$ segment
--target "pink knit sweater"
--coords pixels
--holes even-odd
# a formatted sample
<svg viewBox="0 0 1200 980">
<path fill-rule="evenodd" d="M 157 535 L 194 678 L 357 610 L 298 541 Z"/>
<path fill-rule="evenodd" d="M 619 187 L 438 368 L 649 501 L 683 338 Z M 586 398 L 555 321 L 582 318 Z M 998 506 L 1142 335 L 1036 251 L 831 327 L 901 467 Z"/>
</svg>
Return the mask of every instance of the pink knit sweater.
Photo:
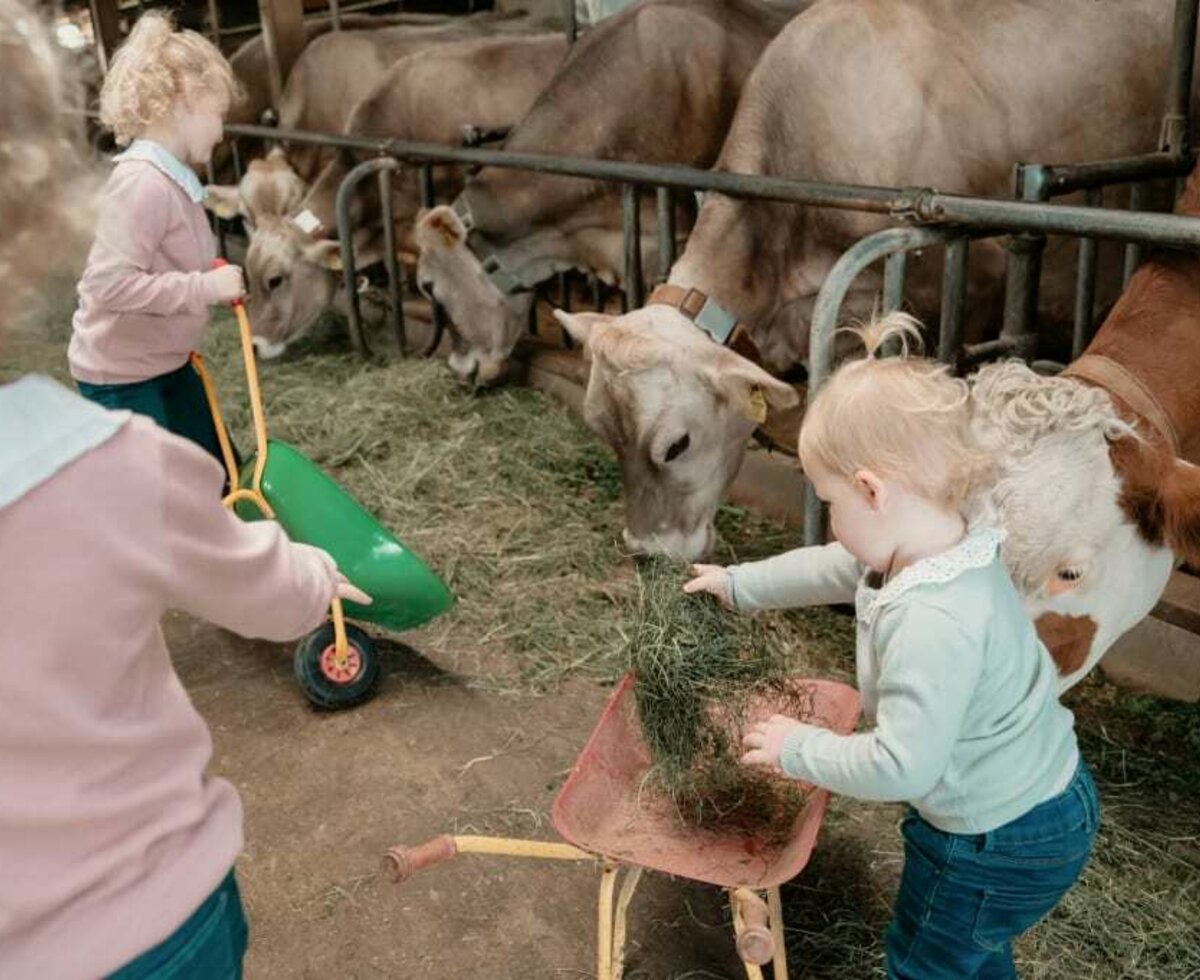
<svg viewBox="0 0 1200 980">
<path fill-rule="evenodd" d="M 158 621 L 167 609 L 182 610 L 247 636 L 283 641 L 301 636 L 321 623 L 336 586 L 336 570 L 325 552 L 289 541 L 275 522 L 243 523 L 218 504 L 223 472 L 198 448 L 137 416 L 127 418 L 113 433 L 4 506 L 0 497 L 0 786 L 0 979 L 9 980 L 95 980 L 167 938 L 226 875 L 242 847 L 242 806 L 232 785 L 204 774 L 212 752 L 211 736 L 174 672 Z M 7 470 L 21 478 L 82 428 L 73 418 L 52 438 L 32 447 Z M 43 379 L 26 379 L 7 388 L 53 386 L 61 400 L 83 401 Z M 11 417 L 14 399 L 0 405 Z"/>
<path fill-rule="evenodd" d="M 203 276 L 215 257 L 215 245 L 203 206 L 196 204 L 172 178 L 148 161 L 132 159 L 117 163 L 106 186 L 94 240 L 78 290 L 79 298 L 68 355 L 72 375 L 79 380 L 101 385 L 142 381 L 180 368 L 198 344 L 209 319 L 209 306 L 217 302 Z"/>
</svg>

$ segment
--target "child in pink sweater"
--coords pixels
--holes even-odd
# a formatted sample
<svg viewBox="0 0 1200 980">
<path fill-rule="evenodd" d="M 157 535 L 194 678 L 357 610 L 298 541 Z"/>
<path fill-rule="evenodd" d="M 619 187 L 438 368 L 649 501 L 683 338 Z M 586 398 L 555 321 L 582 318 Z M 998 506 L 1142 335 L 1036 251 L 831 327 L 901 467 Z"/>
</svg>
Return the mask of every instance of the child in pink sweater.
<svg viewBox="0 0 1200 980">
<path fill-rule="evenodd" d="M 327 553 L 289 541 L 276 522 L 242 523 L 218 503 L 222 469 L 195 445 L 127 411 L 109 412 L 44 377 L 31 375 L 0 386 L 0 663 L 0 895 L 0 977 L 4 980 L 166 980 L 238 980 L 248 935 L 232 867 L 242 847 L 242 807 L 233 786 L 206 775 L 212 741 L 173 669 L 158 622 L 167 608 L 181 609 L 248 636 L 287 641 L 318 626 L 334 593 L 360 601 L 367 598 L 340 579 Z M 0 100 L 0 149 L 18 147 L 25 165 L 7 172 L 0 184 L 0 329 L 18 309 L 17 291 L 37 284 L 80 210 L 66 205 L 63 185 L 81 186 L 78 163 L 62 143 L 62 81 L 44 25 L 20 0 L 0 0 L 0 57 L 5 69 Z M 204 277 L 215 286 L 202 295 L 225 298 L 236 290 Z"/>
<path fill-rule="evenodd" d="M 165 428 L 194 441 L 220 460 L 219 442 L 201 384 L 190 358 L 208 323 L 209 307 L 243 295 L 242 270 L 234 266 L 212 269 L 216 246 L 203 208 L 203 187 L 189 164 L 204 164 L 222 135 L 222 121 L 239 88 L 228 63 L 211 43 L 193 31 L 174 31 L 167 17 L 152 13 L 139 19 L 115 58 L 100 93 L 101 119 L 127 149 L 117 157 L 103 196 L 94 242 L 81 280 L 68 359 L 81 395 L 108 408 L 125 408 L 149 416 Z"/>
</svg>

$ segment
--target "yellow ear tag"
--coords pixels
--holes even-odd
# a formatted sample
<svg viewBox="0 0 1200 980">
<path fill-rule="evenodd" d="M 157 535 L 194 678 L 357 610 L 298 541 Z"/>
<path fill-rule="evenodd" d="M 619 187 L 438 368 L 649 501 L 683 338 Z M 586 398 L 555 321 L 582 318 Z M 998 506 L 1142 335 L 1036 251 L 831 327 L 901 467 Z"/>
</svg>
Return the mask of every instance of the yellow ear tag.
<svg viewBox="0 0 1200 980">
<path fill-rule="evenodd" d="M 768 409 L 766 399 L 761 387 L 756 385 L 751 388 L 747 401 L 748 405 L 747 417 L 758 425 L 762 425 L 767 421 Z"/>
</svg>

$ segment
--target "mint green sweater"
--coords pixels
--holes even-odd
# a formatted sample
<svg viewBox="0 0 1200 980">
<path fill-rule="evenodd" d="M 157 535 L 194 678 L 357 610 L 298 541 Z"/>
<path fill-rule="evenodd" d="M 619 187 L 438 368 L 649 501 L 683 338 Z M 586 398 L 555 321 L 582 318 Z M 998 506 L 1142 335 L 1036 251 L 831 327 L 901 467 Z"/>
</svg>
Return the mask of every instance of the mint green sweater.
<svg viewBox="0 0 1200 980">
<path fill-rule="evenodd" d="M 952 833 L 984 833 L 1011 821 L 1065 789 L 1079 762 L 1072 713 L 1058 702 L 1055 668 L 997 555 L 1001 533 L 984 528 L 972 531 L 953 549 L 905 568 L 880 588 L 841 544 L 799 549 L 766 560 L 730 568 L 734 604 L 742 611 L 854 601 L 857 614 L 857 676 L 869 730 L 846 736 L 806 724 L 786 739 L 781 761 L 785 774 L 861 799 L 910 802 L 932 825 Z"/>
</svg>

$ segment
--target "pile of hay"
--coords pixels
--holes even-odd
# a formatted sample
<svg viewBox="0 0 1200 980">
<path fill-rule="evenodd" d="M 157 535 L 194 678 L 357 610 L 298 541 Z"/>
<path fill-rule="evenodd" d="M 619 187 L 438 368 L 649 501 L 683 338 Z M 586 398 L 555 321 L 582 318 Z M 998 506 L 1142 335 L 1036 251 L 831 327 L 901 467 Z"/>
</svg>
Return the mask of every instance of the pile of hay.
<svg viewBox="0 0 1200 980">
<path fill-rule="evenodd" d="M 725 612 L 710 596 L 684 594 L 685 571 L 673 562 L 656 558 L 643 566 L 627 647 L 628 668 L 635 674 L 634 696 L 640 727 L 654 764 L 646 784 L 653 796 L 669 798 L 684 824 L 767 836 L 786 835 L 807 797 L 803 785 L 760 768 L 741 765 L 741 741 L 752 702 L 769 702 L 773 711 L 802 720 L 813 717 L 813 689 L 790 680 L 787 653 L 752 619 Z"/>
</svg>

